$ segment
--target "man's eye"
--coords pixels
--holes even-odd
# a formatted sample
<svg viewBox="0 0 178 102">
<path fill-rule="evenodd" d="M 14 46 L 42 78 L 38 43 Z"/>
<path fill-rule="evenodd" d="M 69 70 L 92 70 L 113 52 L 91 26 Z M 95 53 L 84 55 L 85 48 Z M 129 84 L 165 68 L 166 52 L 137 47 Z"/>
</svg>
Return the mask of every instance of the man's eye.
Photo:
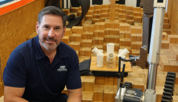
<svg viewBox="0 0 178 102">
<path fill-rule="evenodd" d="M 58 27 L 54 28 L 57 29 L 61 29 Z"/>
<path fill-rule="evenodd" d="M 48 26 L 44 26 L 45 29 L 50 27 Z"/>
</svg>

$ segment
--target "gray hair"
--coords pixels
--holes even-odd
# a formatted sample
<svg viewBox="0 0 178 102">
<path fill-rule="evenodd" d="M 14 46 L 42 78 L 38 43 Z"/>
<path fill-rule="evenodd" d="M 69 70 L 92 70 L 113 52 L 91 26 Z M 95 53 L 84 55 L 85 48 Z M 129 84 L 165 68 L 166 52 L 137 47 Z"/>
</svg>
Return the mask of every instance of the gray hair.
<svg viewBox="0 0 178 102">
<path fill-rule="evenodd" d="M 62 17 L 63 25 L 64 28 L 66 25 L 66 21 L 65 14 L 62 10 L 62 9 L 57 8 L 59 7 L 52 6 L 48 6 L 44 8 L 39 12 L 38 17 L 38 23 L 40 24 L 43 16 L 47 14 L 57 15 L 58 16 Z"/>
</svg>

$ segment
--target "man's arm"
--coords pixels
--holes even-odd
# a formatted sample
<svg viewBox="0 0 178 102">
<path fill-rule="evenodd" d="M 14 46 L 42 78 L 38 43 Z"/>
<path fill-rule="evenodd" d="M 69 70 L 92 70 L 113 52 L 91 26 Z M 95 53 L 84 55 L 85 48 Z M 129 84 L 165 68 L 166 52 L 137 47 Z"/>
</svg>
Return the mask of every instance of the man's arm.
<svg viewBox="0 0 178 102">
<path fill-rule="evenodd" d="M 82 102 L 82 89 L 80 88 L 78 89 L 68 89 L 69 96 L 67 100 L 67 102 Z"/>
<path fill-rule="evenodd" d="M 25 88 L 20 88 L 14 87 L 4 86 L 4 102 L 28 102 L 28 101 L 22 98 L 21 98 L 24 92 Z"/>
</svg>

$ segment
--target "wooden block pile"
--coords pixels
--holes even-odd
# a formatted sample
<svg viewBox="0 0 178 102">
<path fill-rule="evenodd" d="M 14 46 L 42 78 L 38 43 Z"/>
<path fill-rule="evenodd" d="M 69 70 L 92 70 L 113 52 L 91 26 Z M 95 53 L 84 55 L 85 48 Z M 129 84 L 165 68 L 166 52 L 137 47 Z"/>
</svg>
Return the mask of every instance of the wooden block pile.
<svg viewBox="0 0 178 102">
<path fill-rule="evenodd" d="M 115 20 L 119 20 L 119 21 L 124 23 L 128 23 L 132 25 L 134 25 L 134 22 L 142 22 L 143 14 L 143 9 L 139 7 L 126 6 L 126 5 L 119 4 L 115 4 Z M 105 20 L 110 18 L 110 5 L 112 4 L 103 4 L 101 5 L 94 5 L 90 6 L 90 7 L 85 17 L 86 20 L 92 20 L 92 22 L 93 24 L 97 22 L 104 22 Z"/>
<path fill-rule="evenodd" d="M 121 49 L 127 48 L 131 53 L 131 29 L 129 24 L 125 23 L 120 23 L 120 44 L 119 42 L 120 46 L 120 50 Z"/>
<path fill-rule="evenodd" d="M 131 51 L 133 55 L 139 55 L 140 54 L 140 50 L 139 49 L 141 48 L 142 44 L 142 27 L 138 26 L 131 26 L 131 47 L 132 51 Z"/>
<path fill-rule="evenodd" d="M 135 7 L 131 6 L 126 6 L 126 20 L 128 24 L 133 25 L 134 25 L 134 14 L 133 11 L 134 13 L 133 8 Z"/>
<path fill-rule="evenodd" d="M 96 76 L 98 77 L 90 76 L 81 76 L 82 84 L 82 102 L 114 102 L 117 91 L 118 78 L 116 77 L 102 77 Z M 147 83 L 148 69 L 141 69 L 141 68 L 137 66 L 133 66 L 133 72 L 129 72 L 127 77 L 124 78 L 124 82 L 130 82 L 133 84 L 132 87 L 142 89 L 143 93 L 145 91 Z M 157 101 L 155 102 L 159 102 L 161 101 L 166 78 L 167 72 L 165 72 L 161 71 L 161 67 L 159 65 L 158 68 L 156 83 L 156 88 L 155 88 L 157 96 Z M 173 100 L 175 101 L 178 94 L 178 83 L 175 84 Z M 65 88 L 63 92 L 63 93 L 67 93 L 67 89 Z M 178 81 L 177 79 L 176 81 Z"/>
<path fill-rule="evenodd" d="M 134 7 L 133 9 L 134 21 L 137 22 L 142 22 L 143 14 L 143 9 L 139 7 Z"/>
<path fill-rule="evenodd" d="M 92 23 L 95 24 L 96 22 L 100 22 L 101 15 L 101 11 L 102 5 L 95 5 L 94 8 L 93 12 L 93 16 Z"/>
<path fill-rule="evenodd" d="M 161 67 L 162 70 L 165 71 L 178 72 L 178 52 L 177 54 L 178 45 L 174 44 L 170 44 L 170 49 L 167 49 L 163 50 L 162 48 L 160 55 L 161 53 L 160 58 L 160 63 L 159 63 Z"/>
<path fill-rule="evenodd" d="M 166 12 L 164 15 L 164 17 L 163 30 L 163 32 L 165 32 L 170 35 L 171 34 L 172 34 L 170 27 L 169 20 Z"/>
</svg>

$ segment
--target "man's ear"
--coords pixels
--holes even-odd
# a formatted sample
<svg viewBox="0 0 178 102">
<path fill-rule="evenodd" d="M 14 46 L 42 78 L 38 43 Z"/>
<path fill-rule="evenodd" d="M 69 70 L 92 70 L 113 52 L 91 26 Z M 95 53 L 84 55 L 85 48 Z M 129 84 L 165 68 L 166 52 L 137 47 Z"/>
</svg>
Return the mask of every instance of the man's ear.
<svg viewBox="0 0 178 102">
<path fill-rule="evenodd" d="M 37 21 L 36 26 L 36 33 L 38 34 L 39 23 Z"/>
</svg>

